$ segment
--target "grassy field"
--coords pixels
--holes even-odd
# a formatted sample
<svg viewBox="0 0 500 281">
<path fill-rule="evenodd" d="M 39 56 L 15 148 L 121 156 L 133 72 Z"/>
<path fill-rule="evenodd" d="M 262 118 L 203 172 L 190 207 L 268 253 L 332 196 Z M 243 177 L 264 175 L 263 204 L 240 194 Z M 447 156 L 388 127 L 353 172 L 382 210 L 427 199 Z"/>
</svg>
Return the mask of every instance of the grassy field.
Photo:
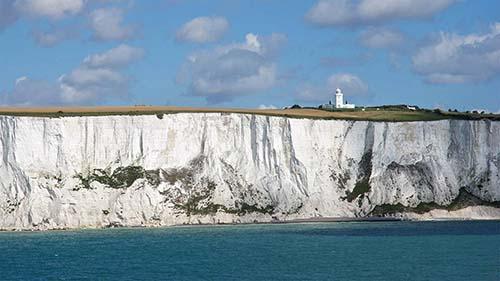
<svg viewBox="0 0 500 281">
<path fill-rule="evenodd" d="M 237 113 L 287 117 L 292 118 L 331 119 L 360 120 L 397 122 L 408 121 L 428 121 L 448 119 L 457 119 L 474 120 L 487 119 L 500 121 L 500 115 L 490 114 L 480 114 L 449 112 L 437 112 L 421 110 L 416 111 L 404 110 L 400 108 L 386 108 L 378 110 L 375 108 L 367 108 L 365 112 L 359 109 L 353 110 L 331 111 L 310 108 L 284 109 L 254 109 L 232 108 L 206 108 L 184 107 L 160 106 L 118 106 L 116 107 L 52 107 L 22 108 L 10 107 L 0 108 L 0 115 L 9 116 L 28 116 L 57 118 L 71 116 L 95 116 L 118 115 L 156 115 L 184 113 Z"/>
</svg>

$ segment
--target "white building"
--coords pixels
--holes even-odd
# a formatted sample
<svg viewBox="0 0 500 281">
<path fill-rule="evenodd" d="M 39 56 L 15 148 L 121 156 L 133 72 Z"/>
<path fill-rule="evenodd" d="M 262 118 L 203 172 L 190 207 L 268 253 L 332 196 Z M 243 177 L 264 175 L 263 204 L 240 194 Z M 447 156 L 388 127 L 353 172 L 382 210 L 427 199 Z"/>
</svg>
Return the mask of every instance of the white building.
<svg viewBox="0 0 500 281">
<path fill-rule="evenodd" d="M 344 103 L 342 90 L 338 88 L 336 90 L 335 97 L 335 101 L 333 104 L 331 100 L 328 104 L 324 104 L 320 106 L 323 108 L 328 109 L 351 109 L 355 108 L 355 105 L 353 104 Z"/>
<path fill-rule="evenodd" d="M 335 108 L 340 109 L 344 108 L 348 108 L 350 109 L 355 108 L 355 105 L 353 104 L 344 103 L 343 98 L 343 94 L 341 90 L 342 89 L 337 88 L 336 90 L 335 99 Z"/>
</svg>

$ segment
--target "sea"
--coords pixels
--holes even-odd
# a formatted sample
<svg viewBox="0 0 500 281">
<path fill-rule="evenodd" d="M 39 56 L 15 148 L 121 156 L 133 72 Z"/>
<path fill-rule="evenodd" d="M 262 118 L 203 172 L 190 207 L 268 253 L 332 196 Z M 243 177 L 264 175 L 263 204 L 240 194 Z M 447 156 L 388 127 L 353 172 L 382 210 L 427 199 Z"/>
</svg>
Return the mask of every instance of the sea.
<svg viewBox="0 0 500 281">
<path fill-rule="evenodd" d="M 467 281 L 500 280 L 500 221 L 452 221 L 418 222 L 377 221 L 373 222 L 340 222 L 322 223 L 186 226 L 155 228 L 128 228 L 31 232 L 0 232 L 0 280 L 350 280 L 462 280 Z"/>
</svg>

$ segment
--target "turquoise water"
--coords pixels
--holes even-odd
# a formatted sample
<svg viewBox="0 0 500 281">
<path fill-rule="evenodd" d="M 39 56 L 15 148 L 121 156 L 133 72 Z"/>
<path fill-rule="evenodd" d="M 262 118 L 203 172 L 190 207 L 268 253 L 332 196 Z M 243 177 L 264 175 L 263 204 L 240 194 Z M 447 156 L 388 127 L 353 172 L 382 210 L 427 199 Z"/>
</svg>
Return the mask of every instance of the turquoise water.
<svg viewBox="0 0 500 281">
<path fill-rule="evenodd" d="M 500 280 L 500 222 L 492 222 L 360 222 L 300 224 L 178 227 L 151 229 L 119 229 L 39 232 L 0 232 L 0 280 L 354 280 Z"/>
</svg>

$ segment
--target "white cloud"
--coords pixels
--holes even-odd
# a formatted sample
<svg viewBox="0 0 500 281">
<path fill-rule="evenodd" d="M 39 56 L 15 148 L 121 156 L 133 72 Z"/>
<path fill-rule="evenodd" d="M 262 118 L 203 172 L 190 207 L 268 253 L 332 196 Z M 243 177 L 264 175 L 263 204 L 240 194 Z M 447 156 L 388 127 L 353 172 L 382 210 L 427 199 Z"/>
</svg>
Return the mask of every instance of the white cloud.
<svg viewBox="0 0 500 281">
<path fill-rule="evenodd" d="M 18 14 L 13 5 L 14 4 L 14 0 L 3 0 L 1 1 L 0 2 L 0 31 L 6 27 L 7 26 L 15 22 L 18 18 Z"/>
<path fill-rule="evenodd" d="M 17 79 L 14 86 L 14 89 L 5 96 L 5 103 L 17 105 L 40 105 L 61 104 L 65 105 L 88 104 L 95 104 L 107 100 L 127 96 L 130 82 L 130 77 L 122 72 L 121 70 L 142 57 L 143 53 L 141 49 L 130 47 L 126 45 L 121 45 L 115 48 L 101 54 L 97 54 L 89 56 L 83 61 L 81 65 L 71 71 L 67 74 L 62 75 L 54 82 L 32 79 L 23 76 Z"/>
<path fill-rule="evenodd" d="M 124 44 L 119 45 L 119 46 L 101 54 L 96 54 L 88 56 L 84 59 L 84 64 L 93 67 L 109 67 L 107 68 L 115 67 L 119 67 L 127 65 L 134 61 L 141 59 L 144 55 L 144 50 L 139 48 L 132 47 Z"/>
<path fill-rule="evenodd" d="M 341 0 L 320 0 L 306 13 L 306 19 L 311 23 L 323 26 L 374 24 L 403 19 L 417 19 L 428 18 L 443 10 L 455 2 L 457 0 L 363 0 L 359 1 Z"/>
<path fill-rule="evenodd" d="M 336 88 L 341 88 L 346 98 L 361 98 L 369 96 L 369 89 L 365 82 L 356 75 L 347 73 L 332 74 L 327 80 L 325 84 L 320 86 L 308 84 L 301 85 L 298 90 L 296 96 L 299 101 L 325 103 L 333 99 Z"/>
<path fill-rule="evenodd" d="M 58 20 L 68 16 L 74 15 L 80 13 L 84 8 L 86 1 L 84 0 L 0 0 L 0 30 L 11 24 L 12 24 L 22 17 L 26 17 L 47 18 L 53 20 Z"/>
<path fill-rule="evenodd" d="M 58 19 L 62 18 L 66 16 L 73 15 L 79 13 L 83 8 L 85 3 L 84 0 L 16 0 L 14 3 L 14 7 L 21 13 L 29 16 L 38 17 L 45 17 L 53 19 Z"/>
<path fill-rule="evenodd" d="M 355 96 L 366 95 L 368 92 L 368 88 L 366 84 L 357 76 L 352 74 L 346 73 L 342 73 L 336 74 L 330 76 L 327 81 L 327 86 L 331 89 L 341 88 L 347 96 Z"/>
<path fill-rule="evenodd" d="M 186 23 L 178 30 L 176 36 L 177 40 L 181 41 L 185 41 L 199 43 L 213 42 L 218 40 L 225 34 L 229 27 L 228 21 L 223 17 L 197 17 Z"/>
<path fill-rule="evenodd" d="M 258 106 L 258 109 L 263 109 L 261 110 L 270 109 L 277 109 L 277 107 L 273 105 L 266 105 L 262 104 Z"/>
<path fill-rule="evenodd" d="M 69 74 L 61 76 L 58 80 L 61 92 L 59 93 L 63 103 L 74 104 L 91 104 L 103 99 L 126 96 L 128 90 L 129 78 L 119 71 L 103 68 L 89 68 L 82 66 L 76 69 L 75 69 Z"/>
<path fill-rule="evenodd" d="M 79 33 L 78 29 L 74 27 L 61 28 L 57 28 L 53 27 L 53 28 L 47 31 L 37 30 L 32 30 L 32 36 L 37 44 L 44 47 L 51 47 L 63 41 L 76 37 Z"/>
<path fill-rule="evenodd" d="M 274 58 L 280 48 L 286 40 L 286 36 L 279 34 L 273 34 L 269 36 L 258 36 L 250 33 L 246 35 L 246 42 L 220 46 L 210 50 L 191 54 L 179 72 L 177 79 L 179 83 L 187 84 L 192 94 L 206 97 L 209 102 L 214 103 L 230 100 L 237 96 L 265 90 L 274 86 L 277 81 L 277 72 Z"/>
<path fill-rule="evenodd" d="M 51 47 L 64 40 L 66 37 L 64 33 L 57 32 L 37 31 L 33 31 L 33 36 L 37 44 L 41 46 L 47 47 Z"/>
<path fill-rule="evenodd" d="M 492 25 L 489 32 L 485 34 L 476 34 L 460 35 L 441 32 L 436 40 L 418 50 L 412 59 L 414 71 L 423 76 L 425 81 L 431 83 L 441 83 L 445 84 L 456 83 L 477 82 L 486 80 L 500 74 L 500 22 Z"/>
<path fill-rule="evenodd" d="M 28 77 L 24 76 L 17 78 L 15 82 L 15 84 L 16 86 L 24 81 L 28 79 Z"/>
<path fill-rule="evenodd" d="M 56 45 L 62 41 L 76 37 L 80 31 L 75 26 L 65 27 L 55 25 L 55 21 L 79 14 L 84 10 L 85 6 L 88 2 L 97 0 L 0 0 L 0 31 L 20 19 L 25 18 L 42 18 L 51 20 L 49 29 L 41 29 L 38 23 L 31 33 L 32 37 L 38 45 L 45 47 L 50 47 Z"/>
<path fill-rule="evenodd" d="M 123 24 L 123 10 L 118 8 L 103 8 L 92 11 L 89 16 L 90 25 L 94 32 L 93 37 L 97 40 L 122 40 L 129 39 L 135 36 L 136 28 L 132 26 Z"/>
<path fill-rule="evenodd" d="M 398 31 L 385 28 L 369 28 L 361 33 L 360 40 L 361 44 L 365 46 L 370 48 L 393 49 L 402 46 L 405 40 L 404 35 Z"/>
<path fill-rule="evenodd" d="M 118 97 L 122 97 L 128 94 L 128 90 L 130 78 L 119 70 L 142 58 L 145 52 L 141 49 L 122 44 L 103 53 L 87 56 L 79 67 L 70 72 L 69 74 L 63 75 L 58 79 L 61 91 L 61 97 L 63 102 L 72 104 L 91 103 L 95 103 L 103 99 Z"/>
<path fill-rule="evenodd" d="M 90 68 L 83 66 L 73 70 L 70 74 L 61 76 L 58 81 L 65 82 L 77 85 L 101 84 L 110 83 L 121 83 L 127 81 L 121 73 L 111 69 L 103 68 Z"/>
<path fill-rule="evenodd" d="M 31 79 L 25 76 L 16 79 L 14 89 L 10 92 L 6 93 L 3 97 L 3 104 L 6 105 L 28 106 L 35 105 L 53 105 L 58 103 L 55 98 L 58 94 L 59 90 L 56 84 L 52 83 L 42 80 Z"/>
</svg>

